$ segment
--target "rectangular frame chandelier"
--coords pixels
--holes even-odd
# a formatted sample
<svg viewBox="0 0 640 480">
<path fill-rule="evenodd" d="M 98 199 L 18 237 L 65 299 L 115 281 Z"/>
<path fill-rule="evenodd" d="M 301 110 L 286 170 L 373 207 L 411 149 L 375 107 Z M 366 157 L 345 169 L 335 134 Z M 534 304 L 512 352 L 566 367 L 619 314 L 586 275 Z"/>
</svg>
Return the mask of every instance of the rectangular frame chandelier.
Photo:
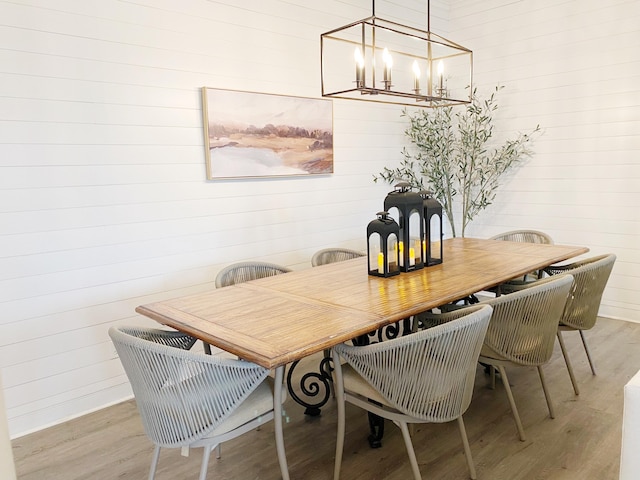
<svg viewBox="0 0 640 480">
<path fill-rule="evenodd" d="M 373 0 L 372 16 L 321 34 L 321 84 L 323 97 L 339 98 L 416 106 L 437 107 L 470 103 L 473 87 L 473 54 L 471 50 L 435 34 L 430 31 L 430 6 L 427 0 L 427 31 L 383 19 L 375 16 L 375 0 Z"/>
</svg>

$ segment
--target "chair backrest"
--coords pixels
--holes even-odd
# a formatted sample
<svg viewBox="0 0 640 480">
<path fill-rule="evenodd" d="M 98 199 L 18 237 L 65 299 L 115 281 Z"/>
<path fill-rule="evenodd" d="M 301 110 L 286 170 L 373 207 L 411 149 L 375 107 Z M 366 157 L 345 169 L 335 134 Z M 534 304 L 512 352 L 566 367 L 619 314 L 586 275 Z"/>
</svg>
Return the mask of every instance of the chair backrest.
<svg viewBox="0 0 640 480">
<path fill-rule="evenodd" d="M 170 346 L 174 343 L 175 332 L 139 327 L 111 327 L 109 333 L 132 387 L 145 432 L 154 443 L 162 447 L 179 447 L 188 445 L 206 436 L 232 413 L 268 375 L 269 370 L 250 362 L 201 354 Z"/>
<path fill-rule="evenodd" d="M 197 339 L 189 335 L 179 331 L 154 329 L 147 328 L 147 329 L 138 328 L 136 331 L 136 335 L 143 339 L 151 342 L 185 350 L 189 350 L 196 343 Z"/>
<path fill-rule="evenodd" d="M 509 241 L 529 243 L 546 244 L 552 244 L 554 243 L 551 237 L 547 234 L 543 232 L 535 230 L 513 230 L 490 237 L 490 239 L 495 240 Z"/>
<path fill-rule="evenodd" d="M 282 266 L 265 262 L 240 262 L 228 266 L 222 269 L 215 278 L 215 286 L 218 288 L 233 285 L 239 283 L 289 272 L 292 270 Z"/>
<path fill-rule="evenodd" d="M 344 344 L 334 347 L 339 354 L 397 410 L 412 417 L 433 422 L 447 422 L 461 416 L 468 407 L 472 397 L 477 360 L 492 310 L 488 305 L 465 308 L 465 315 L 450 322 L 391 340 L 362 347 L 355 347 Z"/>
<path fill-rule="evenodd" d="M 573 283 L 573 277 L 568 275 L 550 277 L 537 281 L 527 288 L 483 302 L 492 306 L 494 310 L 485 339 L 485 345 L 501 356 L 514 363 L 521 365 L 541 365 L 547 362 L 552 355 L 558 324 L 566 303 L 568 295 Z"/>
<path fill-rule="evenodd" d="M 311 260 L 312 266 L 316 267 L 317 266 L 333 263 L 347 260 L 364 256 L 367 254 L 354 250 L 343 248 L 328 248 L 319 251 L 314 254 Z"/>
<path fill-rule="evenodd" d="M 562 266 L 552 266 L 545 269 L 548 274 L 552 275 L 568 273 L 574 277 L 574 284 L 567 301 L 565 309 L 561 319 L 561 323 L 578 329 L 585 330 L 592 328 L 595 324 L 603 293 L 616 259 L 615 254 L 605 254 Z"/>
</svg>

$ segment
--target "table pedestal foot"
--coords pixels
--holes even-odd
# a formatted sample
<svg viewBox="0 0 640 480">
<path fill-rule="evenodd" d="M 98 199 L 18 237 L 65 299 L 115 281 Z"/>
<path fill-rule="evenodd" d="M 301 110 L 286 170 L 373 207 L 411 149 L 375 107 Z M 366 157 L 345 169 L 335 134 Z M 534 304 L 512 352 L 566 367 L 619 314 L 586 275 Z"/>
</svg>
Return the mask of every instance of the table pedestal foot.
<svg viewBox="0 0 640 480">
<path fill-rule="evenodd" d="M 311 416 L 313 417 L 322 415 L 321 414 L 321 409 L 316 407 L 307 407 L 304 412 L 305 415 Z"/>
<path fill-rule="evenodd" d="M 368 415 L 370 430 L 371 434 L 367 437 L 371 448 L 380 448 L 382 445 L 381 441 L 383 437 L 384 433 L 384 418 L 378 416 L 368 411 Z"/>
</svg>

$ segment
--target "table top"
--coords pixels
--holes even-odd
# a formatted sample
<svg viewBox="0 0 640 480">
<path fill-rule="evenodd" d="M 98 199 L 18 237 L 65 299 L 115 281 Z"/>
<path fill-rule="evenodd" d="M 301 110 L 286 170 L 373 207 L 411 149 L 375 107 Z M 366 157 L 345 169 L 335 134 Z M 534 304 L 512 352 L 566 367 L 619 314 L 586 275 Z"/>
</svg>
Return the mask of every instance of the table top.
<svg viewBox="0 0 640 480">
<path fill-rule="evenodd" d="M 444 260 L 442 264 L 387 278 L 368 276 L 366 256 L 359 258 L 274 276 L 187 296 L 139 306 L 136 311 L 161 323 L 187 333 L 245 359 L 269 368 L 280 366 L 341 343 L 417 313 L 454 301 L 532 271 L 589 252 L 586 247 L 535 244 L 464 238 L 455 238 L 444 241 Z"/>
</svg>

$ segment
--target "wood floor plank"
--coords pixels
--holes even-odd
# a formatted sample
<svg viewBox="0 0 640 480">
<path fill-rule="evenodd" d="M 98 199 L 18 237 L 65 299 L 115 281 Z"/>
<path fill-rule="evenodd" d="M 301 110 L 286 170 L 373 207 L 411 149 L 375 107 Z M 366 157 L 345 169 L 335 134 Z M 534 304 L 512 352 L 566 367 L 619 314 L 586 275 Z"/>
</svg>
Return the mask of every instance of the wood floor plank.
<svg viewBox="0 0 640 480">
<path fill-rule="evenodd" d="M 514 368 L 507 370 L 528 440 L 519 441 L 504 390 L 499 380 L 492 391 L 483 369 L 479 367 L 473 401 L 464 418 L 480 480 L 614 480 L 618 476 L 623 405 L 623 387 L 640 368 L 640 325 L 602 317 L 587 336 L 598 371 L 597 377 L 592 375 L 578 334 L 568 333 L 565 337 L 582 394 L 575 396 L 557 344 L 551 363 L 544 366 L 557 417 L 550 420 L 536 369 Z M 153 444 L 145 437 L 134 401 L 128 401 L 57 426 L 13 440 L 17 474 L 20 480 L 142 479 L 147 477 Z M 328 480 L 332 478 L 336 431 L 335 402 L 331 399 L 320 417 L 306 417 L 301 408 L 289 398 L 285 405 L 285 441 L 291 478 L 302 480 Z M 412 473 L 399 430 L 387 422 L 383 448 L 372 450 L 367 443 L 368 428 L 366 413 L 349 405 L 342 478 L 350 480 L 406 480 Z M 221 459 L 211 458 L 208 479 L 277 480 L 279 476 L 272 421 L 259 429 L 224 444 Z M 468 473 L 457 426 L 453 423 L 417 425 L 412 437 L 423 479 L 467 479 Z M 156 480 L 198 479 L 201 452 L 198 448 L 187 459 L 177 450 L 163 450 Z M 317 355 L 304 361 L 298 371 L 316 364 L 319 359 Z"/>
</svg>

